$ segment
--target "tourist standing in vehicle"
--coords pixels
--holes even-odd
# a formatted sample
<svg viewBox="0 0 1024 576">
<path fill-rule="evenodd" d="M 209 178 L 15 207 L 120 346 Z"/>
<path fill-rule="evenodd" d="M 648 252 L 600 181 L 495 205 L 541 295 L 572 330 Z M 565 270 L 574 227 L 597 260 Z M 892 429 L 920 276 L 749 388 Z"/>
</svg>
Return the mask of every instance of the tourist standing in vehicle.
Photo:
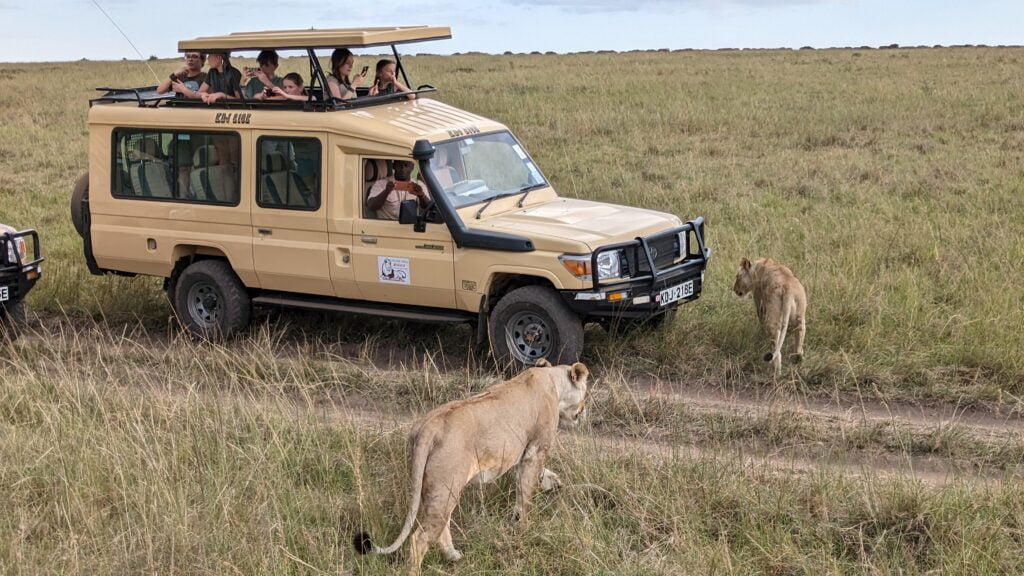
<svg viewBox="0 0 1024 576">
<path fill-rule="evenodd" d="M 331 58 L 331 72 L 327 80 L 330 93 L 333 98 L 346 100 L 356 97 L 356 88 L 365 78 L 368 67 L 364 67 L 361 72 L 350 79 L 352 69 L 354 61 L 354 56 L 348 48 L 340 48 L 333 51 Z"/>
<path fill-rule="evenodd" d="M 265 92 L 262 98 L 266 99 L 277 100 L 287 99 L 297 101 L 305 101 L 309 99 L 303 92 L 304 82 L 302 76 L 297 73 L 292 72 L 284 76 L 281 87 L 276 86 L 272 87 L 268 96 Z"/>
<path fill-rule="evenodd" d="M 281 86 L 282 79 L 275 75 L 279 65 L 279 57 L 275 50 L 262 50 L 257 57 L 257 61 L 259 65 L 257 69 L 246 68 L 242 76 L 248 80 L 245 86 L 244 94 L 246 99 L 255 99 L 267 89 Z"/>
<path fill-rule="evenodd" d="M 375 80 L 369 91 L 369 96 L 374 96 L 380 94 L 390 94 L 398 92 L 408 93 L 408 99 L 414 99 L 416 95 L 407 87 L 396 78 L 396 63 L 388 59 L 382 59 L 377 62 L 376 69 Z"/>
<path fill-rule="evenodd" d="M 402 201 L 416 198 L 421 209 L 427 208 L 430 198 L 422 182 L 410 182 L 414 164 L 410 161 L 395 160 L 394 165 L 394 176 L 380 179 L 370 188 L 366 203 L 368 209 L 374 211 L 378 219 L 398 220 L 400 207 Z"/>
<path fill-rule="evenodd" d="M 207 75 L 202 71 L 206 58 L 205 54 L 197 52 L 189 52 L 184 54 L 184 63 L 166 79 L 161 82 L 156 89 L 158 93 L 174 92 L 188 98 L 198 98 L 198 92 Z"/>
<path fill-rule="evenodd" d="M 199 93 L 204 103 L 212 104 L 222 99 L 229 98 L 237 99 L 241 97 L 240 79 L 242 74 L 230 64 L 229 52 L 218 52 L 209 52 L 208 59 L 209 67 L 205 82 L 200 86 Z"/>
</svg>

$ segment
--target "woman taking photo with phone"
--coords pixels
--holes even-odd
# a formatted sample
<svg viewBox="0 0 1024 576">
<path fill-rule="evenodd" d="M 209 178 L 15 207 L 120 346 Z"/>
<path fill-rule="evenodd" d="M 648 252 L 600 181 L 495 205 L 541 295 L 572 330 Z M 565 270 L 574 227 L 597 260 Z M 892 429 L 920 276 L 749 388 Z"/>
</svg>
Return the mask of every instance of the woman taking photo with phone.
<svg viewBox="0 0 1024 576">
<path fill-rule="evenodd" d="M 414 99 L 415 97 L 411 90 L 398 80 L 396 76 L 396 63 L 388 59 L 380 59 L 376 66 L 376 73 L 374 82 L 369 91 L 369 96 L 374 96 L 380 94 L 390 94 L 398 92 L 408 93 L 408 99 Z"/>
<path fill-rule="evenodd" d="M 368 67 L 364 67 L 360 74 L 349 80 L 355 58 L 348 48 L 338 48 L 332 53 L 330 66 L 331 72 L 327 80 L 330 95 L 334 98 L 345 100 L 356 97 L 356 88 L 365 78 Z"/>
</svg>

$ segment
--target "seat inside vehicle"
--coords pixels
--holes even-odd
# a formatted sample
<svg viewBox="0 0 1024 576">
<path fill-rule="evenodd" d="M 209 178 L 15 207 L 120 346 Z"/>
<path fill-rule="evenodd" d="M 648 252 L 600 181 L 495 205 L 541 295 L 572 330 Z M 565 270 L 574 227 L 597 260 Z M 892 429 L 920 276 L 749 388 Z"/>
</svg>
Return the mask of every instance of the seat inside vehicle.
<svg viewBox="0 0 1024 576">
<path fill-rule="evenodd" d="M 261 203 L 270 205 L 303 208 L 312 208 L 315 200 L 310 194 L 307 186 L 303 180 L 298 177 L 285 154 L 279 151 L 266 153 L 263 160 L 264 175 L 261 190 Z"/>
<path fill-rule="evenodd" d="M 376 219 L 377 217 L 374 211 L 369 209 L 366 205 L 366 201 L 374 184 L 380 179 L 388 177 L 392 175 L 392 166 L 389 161 L 381 159 L 371 159 L 369 158 L 364 160 L 364 187 L 363 196 L 364 200 L 363 209 L 363 217 L 366 219 Z"/>
<path fill-rule="evenodd" d="M 220 164 L 218 151 L 214 145 L 204 145 L 196 149 L 193 155 L 193 165 L 190 175 L 190 192 L 196 199 L 222 203 L 234 201 L 234 177 L 230 166 Z"/>
<path fill-rule="evenodd" d="M 154 139 L 144 137 L 134 143 L 133 152 L 130 156 L 129 173 L 135 195 L 149 197 L 168 198 L 172 197 L 172 188 L 168 176 L 168 167 L 163 157 L 159 142 Z"/>
</svg>

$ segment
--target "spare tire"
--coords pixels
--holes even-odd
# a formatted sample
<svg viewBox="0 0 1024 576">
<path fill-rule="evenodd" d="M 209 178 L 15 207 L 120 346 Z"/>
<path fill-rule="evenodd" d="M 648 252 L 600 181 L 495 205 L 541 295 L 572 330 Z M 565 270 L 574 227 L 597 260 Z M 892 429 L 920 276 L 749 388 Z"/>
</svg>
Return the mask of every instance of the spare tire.
<svg viewBox="0 0 1024 576">
<path fill-rule="evenodd" d="M 70 206 L 72 222 L 78 234 L 83 237 L 85 233 L 82 208 L 83 200 L 88 199 L 89 191 L 89 176 L 87 172 L 78 179 L 73 189 Z"/>
</svg>

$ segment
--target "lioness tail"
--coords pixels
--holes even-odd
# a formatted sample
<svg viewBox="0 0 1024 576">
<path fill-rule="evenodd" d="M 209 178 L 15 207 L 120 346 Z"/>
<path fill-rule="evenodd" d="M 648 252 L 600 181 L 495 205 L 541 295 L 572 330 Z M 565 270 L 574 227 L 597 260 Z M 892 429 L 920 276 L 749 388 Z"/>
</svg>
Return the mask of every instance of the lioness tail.
<svg viewBox="0 0 1024 576">
<path fill-rule="evenodd" d="M 360 532 L 353 535 L 353 546 L 359 554 L 391 554 L 399 549 L 411 532 L 419 509 L 422 489 L 422 483 L 427 460 L 434 443 L 434 431 L 425 425 L 416 443 L 412 448 L 411 485 L 410 494 L 410 507 L 402 530 L 396 541 L 386 548 L 381 548 L 375 545 L 367 532 Z"/>
</svg>

